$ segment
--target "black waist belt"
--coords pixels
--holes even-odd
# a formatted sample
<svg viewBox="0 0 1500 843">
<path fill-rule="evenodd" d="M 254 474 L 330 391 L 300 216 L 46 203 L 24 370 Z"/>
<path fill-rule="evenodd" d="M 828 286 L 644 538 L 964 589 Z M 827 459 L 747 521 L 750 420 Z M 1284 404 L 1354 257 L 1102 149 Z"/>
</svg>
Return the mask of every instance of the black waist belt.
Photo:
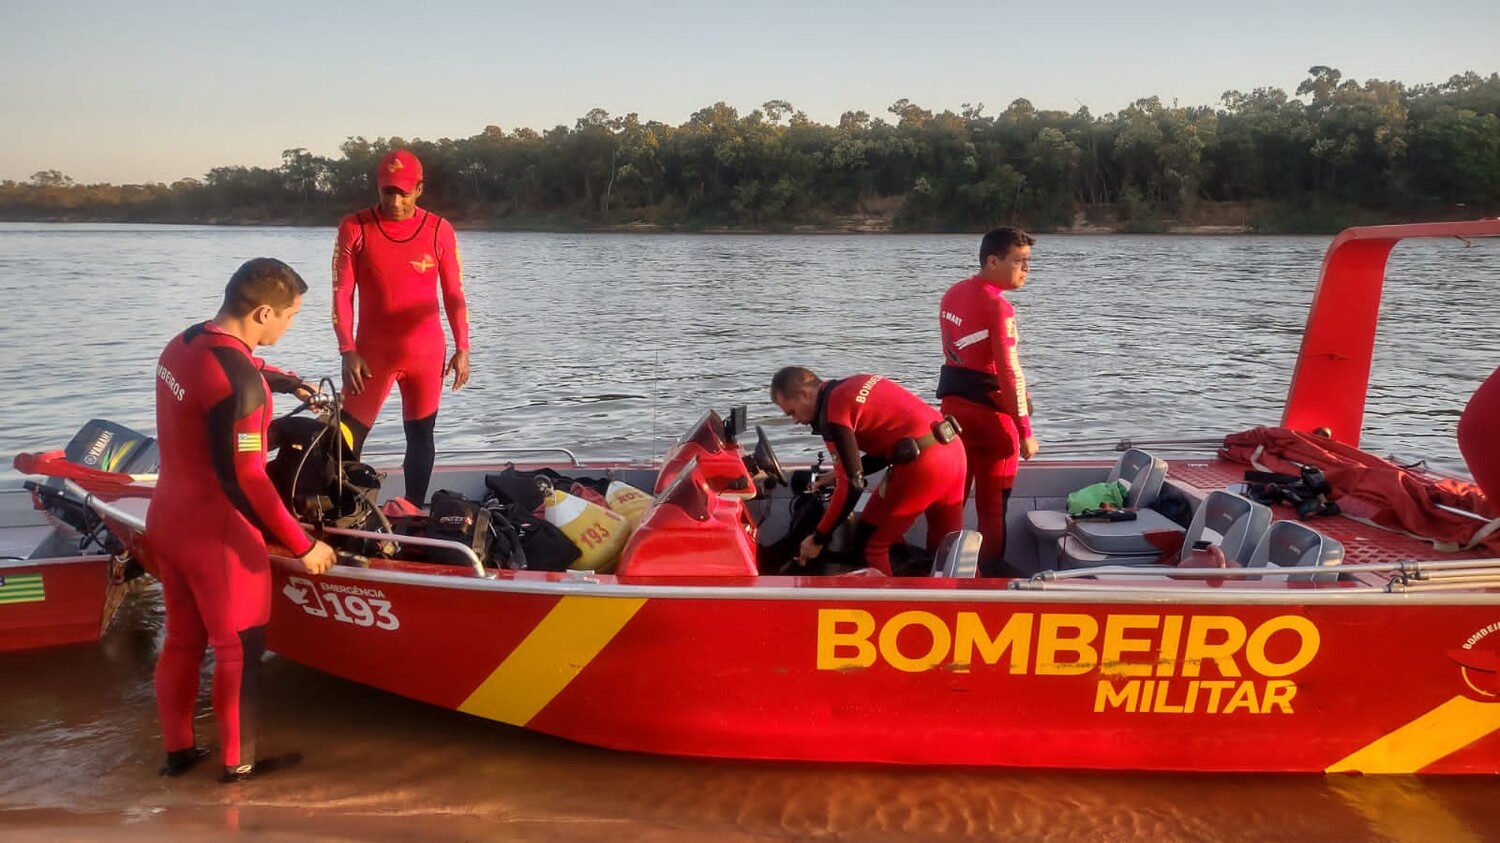
<svg viewBox="0 0 1500 843">
<path fill-rule="evenodd" d="M 962 428 L 952 416 L 947 416 L 932 425 L 932 431 L 917 437 L 909 437 L 896 441 L 888 461 L 895 466 L 911 462 L 918 458 L 920 454 L 935 446 L 947 444 L 957 439 Z"/>
<path fill-rule="evenodd" d="M 940 442 L 934 434 L 929 433 L 914 439 L 920 452 L 924 452 L 935 445 L 948 443 L 945 441 Z"/>
<path fill-rule="evenodd" d="M 941 366 L 938 388 L 936 394 L 939 399 L 951 395 L 961 397 L 983 405 L 998 409 L 991 397 L 991 393 L 1001 388 L 998 375 L 947 364 Z"/>
</svg>

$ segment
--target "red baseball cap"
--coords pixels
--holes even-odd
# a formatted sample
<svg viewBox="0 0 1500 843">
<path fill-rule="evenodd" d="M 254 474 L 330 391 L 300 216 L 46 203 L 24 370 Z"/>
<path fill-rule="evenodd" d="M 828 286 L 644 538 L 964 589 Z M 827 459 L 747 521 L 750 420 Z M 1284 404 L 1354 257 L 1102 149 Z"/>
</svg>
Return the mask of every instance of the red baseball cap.
<svg viewBox="0 0 1500 843">
<path fill-rule="evenodd" d="M 379 188 L 394 186 L 407 193 L 412 192 L 423 179 L 423 170 L 421 162 L 411 152 L 399 148 L 382 157 L 377 167 L 377 183 Z"/>
</svg>

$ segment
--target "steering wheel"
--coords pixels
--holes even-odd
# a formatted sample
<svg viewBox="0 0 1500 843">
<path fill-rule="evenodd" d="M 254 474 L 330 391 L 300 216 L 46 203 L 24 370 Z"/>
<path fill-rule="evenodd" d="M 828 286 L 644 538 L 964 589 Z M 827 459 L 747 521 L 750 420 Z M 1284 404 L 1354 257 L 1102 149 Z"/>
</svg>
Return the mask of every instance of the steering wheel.
<svg viewBox="0 0 1500 843">
<path fill-rule="evenodd" d="M 757 442 L 752 455 L 752 459 L 758 469 L 765 473 L 772 483 L 778 483 L 784 486 L 789 485 L 786 475 L 778 459 L 762 426 L 756 424 Z"/>
</svg>

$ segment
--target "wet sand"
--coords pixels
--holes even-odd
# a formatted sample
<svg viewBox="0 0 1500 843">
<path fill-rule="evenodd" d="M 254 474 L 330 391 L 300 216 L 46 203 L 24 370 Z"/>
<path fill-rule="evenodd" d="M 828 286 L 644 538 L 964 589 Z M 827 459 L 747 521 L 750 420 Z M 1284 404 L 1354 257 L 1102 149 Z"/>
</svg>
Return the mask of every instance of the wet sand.
<svg viewBox="0 0 1500 843">
<path fill-rule="evenodd" d="M 263 666 L 261 755 L 301 752 L 303 763 L 257 781 L 226 786 L 215 781 L 217 758 L 177 780 L 156 776 L 161 753 L 150 682 L 162 621 L 154 590 L 129 603 L 102 643 L 0 655 L 0 841 L 188 841 L 221 839 L 226 831 L 265 841 L 703 840 L 721 843 L 782 839 L 887 840 L 1411 840 L 1476 841 L 1500 839 L 1500 812 L 1493 778 L 1440 779 L 1110 774 L 802 765 L 651 757 L 582 746 L 394 697 L 272 657 Z M 204 693 L 198 724 L 200 744 L 214 744 L 213 719 Z"/>
</svg>

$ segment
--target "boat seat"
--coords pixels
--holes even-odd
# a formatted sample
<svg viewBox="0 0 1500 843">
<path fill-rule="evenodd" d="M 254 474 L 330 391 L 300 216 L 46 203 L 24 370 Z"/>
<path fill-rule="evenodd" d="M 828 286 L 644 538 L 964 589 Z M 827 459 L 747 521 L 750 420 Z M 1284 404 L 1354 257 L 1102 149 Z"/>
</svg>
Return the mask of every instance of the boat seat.
<svg viewBox="0 0 1500 843">
<path fill-rule="evenodd" d="M 1318 571 L 1291 574 L 1288 581 L 1319 582 L 1333 582 L 1338 580 L 1338 570 L 1324 570 L 1342 564 L 1345 549 L 1340 542 L 1298 522 L 1282 520 L 1271 524 L 1252 551 L 1247 567 L 1314 568 Z"/>
<path fill-rule="evenodd" d="M 1124 506 L 1129 509 L 1149 506 L 1155 502 L 1159 495 L 1169 466 L 1166 461 L 1139 449 L 1131 448 L 1122 454 L 1111 474 L 1110 481 L 1117 480 L 1126 486 L 1127 494 Z"/>
<path fill-rule="evenodd" d="M 1105 483 L 1120 482 L 1127 490 L 1124 507 L 1137 513 L 1134 521 L 1079 521 L 1062 510 L 1034 510 L 1024 513 L 1027 523 L 1037 541 L 1039 566 L 1042 570 L 1057 568 L 1057 543 L 1067 534 L 1077 535 L 1088 548 L 1110 555 L 1158 555 L 1173 544 L 1184 528 L 1150 507 L 1159 498 L 1168 468 L 1166 461 L 1140 449 L 1129 449 L 1123 453 L 1106 478 Z"/>
<path fill-rule="evenodd" d="M 1178 560 L 1184 562 L 1191 554 L 1193 544 L 1202 541 L 1209 541 L 1219 547 L 1227 561 L 1248 565 L 1255 548 L 1265 533 L 1271 521 L 1271 508 L 1238 494 L 1223 490 L 1216 490 L 1209 493 L 1195 513 Z"/>
<path fill-rule="evenodd" d="M 1130 554 L 1111 554 L 1089 546 L 1076 534 L 1071 532 L 1059 540 L 1058 552 L 1064 567 L 1076 568 L 1112 564 L 1151 564 L 1166 560 L 1174 564 L 1189 559 L 1196 543 L 1207 542 L 1218 546 L 1228 561 L 1244 566 L 1248 564 L 1256 546 L 1272 521 L 1270 508 L 1228 491 L 1216 490 L 1209 493 L 1195 511 L 1192 521 L 1176 548 L 1166 548 L 1152 553 Z M 1154 537 L 1163 541 L 1169 537 L 1158 534 Z"/>
<path fill-rule="evenodd" d="M 958 530 L 950 533 L 943 538 L 934 557 L 932 577 L 974 578 L 977 574 L 982 535 L 978 532 L 971 530 Z"/>
</svg>

